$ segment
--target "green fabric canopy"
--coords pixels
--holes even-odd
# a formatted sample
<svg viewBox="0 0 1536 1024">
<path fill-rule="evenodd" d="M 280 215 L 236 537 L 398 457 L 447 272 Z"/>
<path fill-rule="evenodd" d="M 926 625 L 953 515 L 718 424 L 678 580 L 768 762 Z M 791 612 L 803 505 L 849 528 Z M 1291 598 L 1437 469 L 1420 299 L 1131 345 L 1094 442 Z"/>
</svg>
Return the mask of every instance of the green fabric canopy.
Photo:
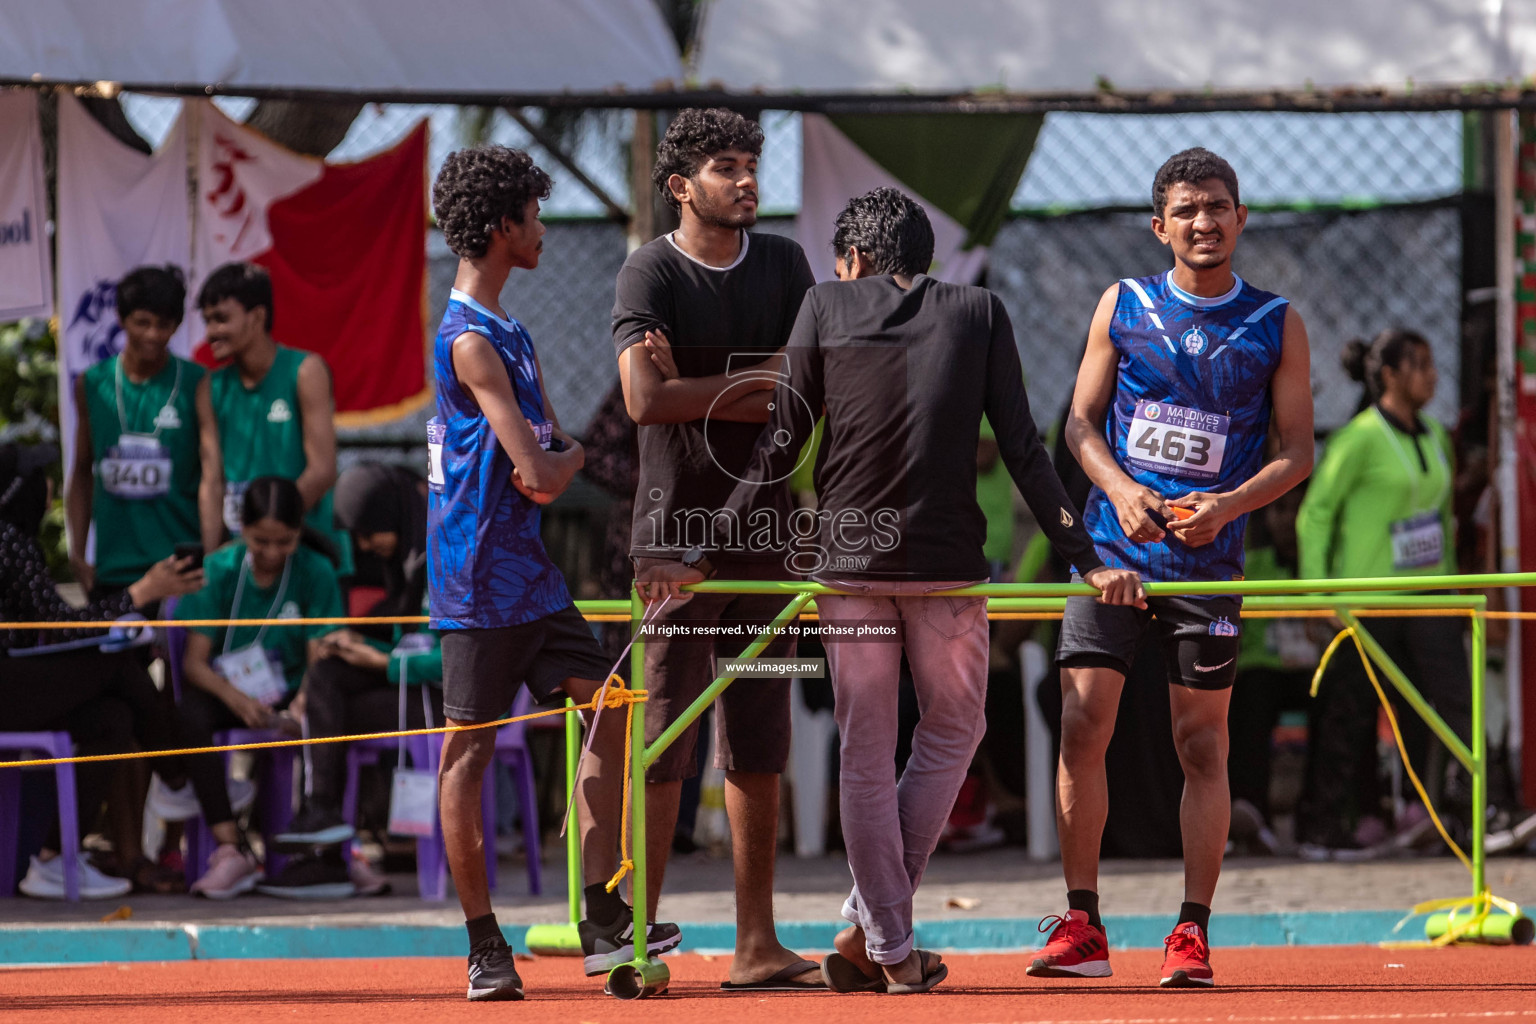
<svg viewBox="0 0 1536 1024">
<path fill-rule="evenodd" d="M 835 126 L 865 153 L 924 200 L 946 213 L 967 230 L 965 249 L 990 244 L 1005 219 L 1044 119 L 1042 114 L 875 114 L 871 115 L 828 115 Z"/>
</svg>

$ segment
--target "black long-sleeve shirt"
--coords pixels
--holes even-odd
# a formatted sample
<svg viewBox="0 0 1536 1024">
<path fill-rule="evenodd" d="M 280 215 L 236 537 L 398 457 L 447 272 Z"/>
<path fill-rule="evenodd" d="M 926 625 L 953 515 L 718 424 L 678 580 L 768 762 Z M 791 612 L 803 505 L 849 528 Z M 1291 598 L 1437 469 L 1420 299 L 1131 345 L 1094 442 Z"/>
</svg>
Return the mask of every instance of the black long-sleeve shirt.
<svg viewBox="0 0 1536 1024">
<path fill-rule="evenodd" d="M 826 416 L 825 438 L 814 474 L 819 508 L 790 523 L 798 571 L 824 578 L 952 581 L 986 578 L 985 520 L 976 500 L 976 451 L 983 412 L 993 426 L 1003 461 L 1043 530 L 1061 555 L 1084 573 L 1102 564 L 1038 434 L 1029 406 L 1010 320 L 1000 301 L 986 289 L 942 283 L 920 274 L 905 291 L 889 276 L 818 285 L 808 292 L 787 346 L 789 379 L 776 388 L 771 413 L 747 469 L 725 506 L 750 545 L 755 528 L 747 513 L 753 489 L 790 474 L 822 408 Z"/>
</svg>

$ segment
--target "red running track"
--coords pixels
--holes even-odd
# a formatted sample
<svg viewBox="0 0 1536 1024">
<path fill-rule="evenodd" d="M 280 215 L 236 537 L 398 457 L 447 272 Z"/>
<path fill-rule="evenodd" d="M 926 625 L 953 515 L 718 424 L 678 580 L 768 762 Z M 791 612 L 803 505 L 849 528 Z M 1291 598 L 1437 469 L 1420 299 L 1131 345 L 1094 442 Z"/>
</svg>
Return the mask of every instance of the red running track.
<svg viewBox="0 0 1536 1024">
<path fill-rule="evenodd" d="M 1485 947 L 1406 951 L 1357 947 L 1219 948 L 1213 961 L 1219 986 L 1211 990 L 1159 990 L 1156 985 L 1162 955 L 1154 950 L 1114 953 L 1114 978 L 1049 982 L 1024 976 L 1029 954 L 948 956 L 950 978 L 929 994 L 902 997 L 870 994 L 721 995 L 728 959 L 687 955 L 668 958 L 674 980 L 667 996 L 626 1003 L 601 994 L 600 979 L 584 979 L 573 960 L 545 958 L 518 961 L 529 995 L 524 1003 L 467 1003 L 464 961 L 451 959 L 283 961 L 218 961 L 0 969 L 0 1019 L 7 1024 L 102 1022 L 133 1024 L 354 1021 L 369 1024 L 437 1024 L 457 1021 L 582 1024 L 795 1024 L 886 1024 L 897 1021 L 938 1021 L 977 1024 L 1072 1022 L 1076 1024 L 1149 1024 L 1422 1021 L 1439 1022 L 1536 1021 L 1536 948 Z"/>
</svg>

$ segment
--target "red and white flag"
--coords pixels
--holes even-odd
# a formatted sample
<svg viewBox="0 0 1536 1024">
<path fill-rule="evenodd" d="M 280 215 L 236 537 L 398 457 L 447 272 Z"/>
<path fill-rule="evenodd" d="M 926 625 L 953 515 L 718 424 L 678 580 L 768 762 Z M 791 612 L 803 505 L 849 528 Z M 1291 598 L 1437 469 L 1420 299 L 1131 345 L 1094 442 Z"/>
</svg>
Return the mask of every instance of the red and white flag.
<svg viewBox="0 0 1536 1024">
<path fill-rule="evenodd" d="M 219 265 L 236 260 L 256 262 L 270 271 L 274 293 L 273 335 L 280 343 L 322 355 L 332 372 L 339 423 L 355 425 L 398 417 L 429 398 L 424 313 L 427 214 L 426 201 L 427 131 L 425 121 L 392 149 L 354 164 L 331 164 L 291 152 L 252 129 L 234 123 L 209 102 L 199 102 L 197 140 L 198 189 L 194 253 L 198 282 Z M 193 351 L 200 362 L 210 362 L 207 344 L 200 338 Z"/>
</svg>

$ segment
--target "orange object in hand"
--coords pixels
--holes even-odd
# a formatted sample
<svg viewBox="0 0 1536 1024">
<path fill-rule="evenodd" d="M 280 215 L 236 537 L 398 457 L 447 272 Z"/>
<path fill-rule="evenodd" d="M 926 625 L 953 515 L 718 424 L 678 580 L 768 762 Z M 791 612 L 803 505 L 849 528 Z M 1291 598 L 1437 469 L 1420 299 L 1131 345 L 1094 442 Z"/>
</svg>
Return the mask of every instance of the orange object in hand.
<svg viewBox="0 0 1536 1024">
<path fill-rule="evenodd" d="M 1166 506 L 1171 510 L 1175 517 L 1181 520 L 1187 520 L 1196 514 L 1197 510 L 1174 505 Z"/>
</svg>

